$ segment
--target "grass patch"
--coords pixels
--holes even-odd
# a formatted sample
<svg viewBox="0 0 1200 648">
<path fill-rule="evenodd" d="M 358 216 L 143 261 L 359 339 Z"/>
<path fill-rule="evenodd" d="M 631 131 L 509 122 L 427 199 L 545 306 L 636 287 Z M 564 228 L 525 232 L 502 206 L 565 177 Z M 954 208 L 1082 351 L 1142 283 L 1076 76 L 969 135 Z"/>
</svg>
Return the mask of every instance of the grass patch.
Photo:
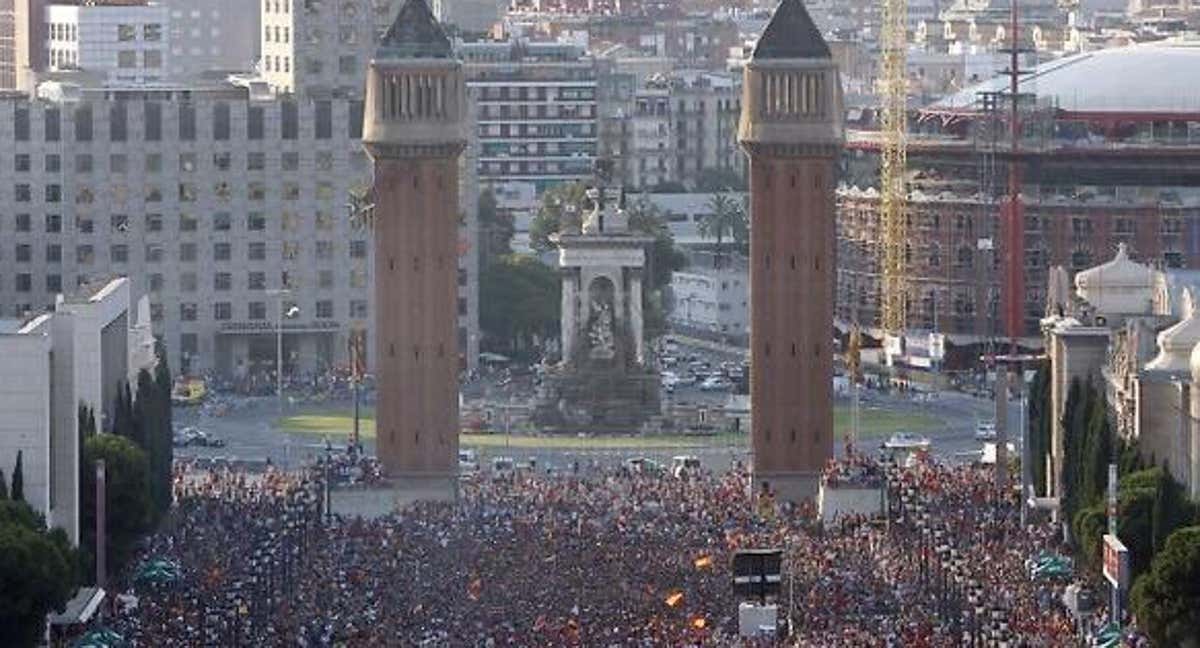
<svg viewBox="0 0 1200 648">
<path fill-rule="evenodd" d="M 465 446 L 488 448 L 507 447 L 533 449 L 654 449 L 722 446 L 735 445 L 746 442 L 744 435 L 722 434 L 711 436 L 669 435 L 637 437 L 607 435 L 590 437 L 564 436 L 531 436 L 513 435 L 507 438 L 502 434 L 462 434 L 461 443 Z M 899 431 L 925 432 L 941 427 L 941 421 L 930 415 L 912 412 L 864 408 L 861 414 L 861 440 L 886 438 Z M 336 442 L 350 437 L 353 427 L 352 411 L 331 411 L 322 413 L 307 413 L 284 418 L 277 422 L 277 426 L 288 432 L 321 438 L 327 437 Z M 848 406 L 837 406 L 835 410 L 835 439 L 840 440 L 849 428 L 851 418 Z M 373 440 L 376 434 L 372 411 L 365 410 L 360 421 L 360 434 L 364 440 Z"/>
</svg>

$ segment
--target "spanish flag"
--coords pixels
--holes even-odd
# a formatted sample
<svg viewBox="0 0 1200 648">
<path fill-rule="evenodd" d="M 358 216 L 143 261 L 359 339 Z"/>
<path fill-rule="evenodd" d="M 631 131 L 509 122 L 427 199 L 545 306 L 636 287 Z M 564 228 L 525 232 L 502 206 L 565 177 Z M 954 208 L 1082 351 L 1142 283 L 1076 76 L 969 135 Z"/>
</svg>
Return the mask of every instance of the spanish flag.
<svg viewBox="0 0 1200 648">
<path fill-rule="evenodd" d="M 674 591 L 665 599 L 665 603 L 670 607 L 676 607 L 682 602 L 683 598 L 683 593 L 680 591 Z"/>
</svg>

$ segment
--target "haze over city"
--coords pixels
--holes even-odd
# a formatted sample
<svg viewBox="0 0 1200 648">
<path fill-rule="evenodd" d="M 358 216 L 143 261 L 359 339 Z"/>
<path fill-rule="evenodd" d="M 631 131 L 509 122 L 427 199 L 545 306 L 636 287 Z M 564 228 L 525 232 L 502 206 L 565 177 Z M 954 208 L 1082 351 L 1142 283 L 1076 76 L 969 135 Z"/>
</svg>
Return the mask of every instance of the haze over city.
<svg viewBox="0 0 1200 648">
<path fill-rule="evenodd" d="M 1200 67 L 1200 7 L 1191 0 L 785 0 L 736 2 L 617 0 L 0 0 L 0 557 L 0 646 L 1200 646 Z"/>
</svg>

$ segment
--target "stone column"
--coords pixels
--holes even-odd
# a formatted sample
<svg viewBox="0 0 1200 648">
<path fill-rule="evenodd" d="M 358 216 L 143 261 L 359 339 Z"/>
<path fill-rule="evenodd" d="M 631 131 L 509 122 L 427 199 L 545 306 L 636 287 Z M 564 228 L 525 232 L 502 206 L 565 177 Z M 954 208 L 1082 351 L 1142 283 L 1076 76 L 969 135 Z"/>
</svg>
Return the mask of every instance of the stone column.
<svg viewBox="0 0 1200 648">
<path fill-rule="evenodd" d="M 562 361 L 565 363 L 569 362 L 572 356 L 576 342 L 578 323 L 578 269 L 569 267 L 561 269 L 561 296 L 562 304 L 561 327 L 561 347 Z"/>
<path fill-rule="evenodd" d="M 642 272 L 638 269 L 630 269 L 630 290 L 629 294 L 631 331 L 636 363 L 640 366 L 645 364 L 644 351 L 644 326 L 642 306 L 643 302 L 642 293 Z"/>
</svg>

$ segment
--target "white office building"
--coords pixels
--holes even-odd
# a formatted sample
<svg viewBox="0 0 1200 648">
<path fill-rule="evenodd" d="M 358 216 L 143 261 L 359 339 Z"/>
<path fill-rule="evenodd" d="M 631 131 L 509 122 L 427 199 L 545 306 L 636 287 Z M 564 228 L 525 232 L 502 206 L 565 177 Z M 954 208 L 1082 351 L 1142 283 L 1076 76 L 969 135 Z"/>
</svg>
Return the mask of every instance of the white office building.
<svg viewBox="0 0 1200 648">
<path fill-rule="evenodd" d="M 48 70 L 52 72 L 81 69 L 104 75 L 108 80 L 123 83 L 141 83 L 161 80 L 169 74 L 170 41 L 169 10 L 161 5 L 78 5 L 50 4 L 45 9 L 45 21 Z"/>
<path fill-rule="evenodd" d="M 0 184 L 0 317 L 24 317 L 53 307 L 55 295 L 100 276 L 126 275 L 135 293 L 148 295 L 154 332 L 165 341 L 172 367 L 185 373 L 214 372 L 234 379 L 274 370 L 278 311 L 296 306 L 299 314 L 284 322 L 284 372 L 310 372 L 347 364 L 347 338 L 355 328 L 370 329 L 371 234 L 350 224 L 346 209 L 349 189 L 370 184 L 369 166 L 360 142 L 363 107 L 359 99 L 257 98 L 244 88 L 226 84 L 112 88 L 67 87 L 44 83 L 41 95 L 57 99 L 0 98 L 0 103 Z M 460 343 L 463 367 L 473 367 L 479 338 L 473 178 L 465 172 L 460 270 Z"/>
<path fill-rule="evenodd" d="M 26 502 L 45 516 L 50 525 L 64 529 L 73 543 L 79 543 L 78 477 L 79 473 L 78 406 L 91 407 L 102 430 L 111 422 L 111 411 L 119 384 L 136 379 L 137 371 L 154 367 L 153 338 L 147 321 L 148 304 L 141 304 L 141 321 L 131 309 L 131 282 L 122 278 L 83 287 L 75 295 L 58 299 L 53 310 L 26 321 L 10 319 L 0 323 L 0 419 L 0 467 L 10 479 L 17 457 L 21 453 Z"/>
</svg>

